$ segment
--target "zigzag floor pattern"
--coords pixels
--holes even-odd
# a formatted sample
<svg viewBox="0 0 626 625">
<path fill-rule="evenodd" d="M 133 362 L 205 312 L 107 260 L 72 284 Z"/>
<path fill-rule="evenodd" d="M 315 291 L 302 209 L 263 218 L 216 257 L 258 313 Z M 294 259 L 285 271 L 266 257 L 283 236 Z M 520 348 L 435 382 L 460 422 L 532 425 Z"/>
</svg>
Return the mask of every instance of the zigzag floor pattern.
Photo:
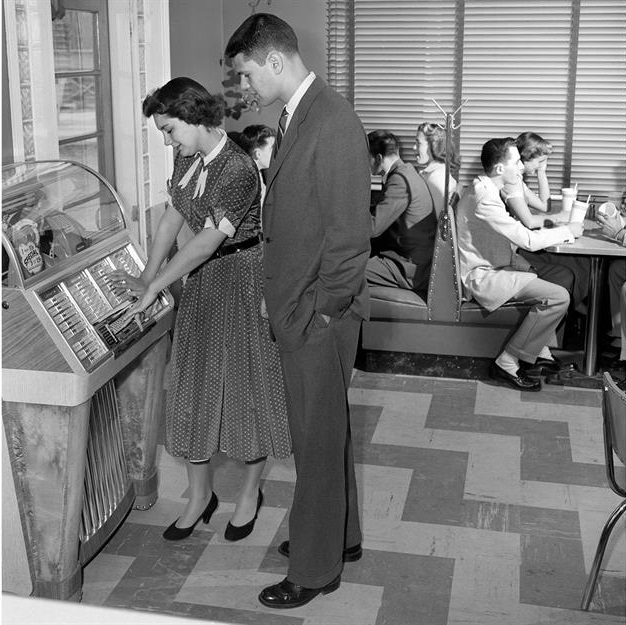
<svg viewBox="0 0 626 625">
<path fill-rule="evenodd" d="M 255 598 L 262 587 L 283 578 L 287 567 L 275 547 L 287 537 L 287 517 L 295 475 L 293 461 L 268 461 L 263 487 L 265 498 L 254 533 L 239 543 L 226 543 L 222 534 L 233 510 L 240 476 L 238 464 L 218 457 L 215 486 L 221 505 L 208 526 L 199 527 L 188 540 L 172 545 L 161 538 L 162 531 L 176 516 L 186 496 L 186 476 L 183 465 L 160 450 L 160 500 L 146 512 L 133 511 L 106 547 L 85 569 L 83 603 L 178 615 L 219 623 L 274 625 L 573 625 L 626 623 L 626 536 L 623 522 L 610 544 L 591 612 L 578 610 L 601 527 L 619 499 L 605 484 L 599 391 L 554 387 L 526 394 L 476 381 L 355 372 L 350 394 L 357 474 L 360 488 L 365 552 L 361 562 L 346 564 L 340 589 L 299 609 L 279 612 L 262 607 Z"/>
</svg>

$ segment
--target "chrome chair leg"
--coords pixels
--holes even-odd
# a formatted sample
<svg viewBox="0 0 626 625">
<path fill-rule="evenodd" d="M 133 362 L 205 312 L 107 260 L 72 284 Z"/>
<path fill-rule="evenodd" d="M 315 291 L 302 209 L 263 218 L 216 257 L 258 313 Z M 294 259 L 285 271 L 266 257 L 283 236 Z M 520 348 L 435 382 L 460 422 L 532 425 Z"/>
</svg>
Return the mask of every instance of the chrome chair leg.
<svg viewBox="0 0 626 625">
<path fill-rule="evenodd" d="M 595 556 L 588 578 L 581 606 L 582 610 L 587 611 L 591 602 L 596 585 L 603 556 L 611 533 L 617 522 L 626 510 L 626 501 L 624 499 L 612 513 L 605 524 L 600 537 Z"/>
</svg>

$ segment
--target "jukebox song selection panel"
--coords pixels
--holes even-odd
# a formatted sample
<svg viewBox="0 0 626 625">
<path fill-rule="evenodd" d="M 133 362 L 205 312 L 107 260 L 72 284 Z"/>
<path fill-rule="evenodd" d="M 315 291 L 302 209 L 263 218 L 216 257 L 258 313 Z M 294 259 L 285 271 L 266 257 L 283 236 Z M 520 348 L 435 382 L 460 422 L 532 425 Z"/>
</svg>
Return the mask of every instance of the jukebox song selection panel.
<svg viewBox="0 0 626 625">
<path fill-rule="evenodd" d="M 120 270 L 137 277 L 142 271 L 141 263 L 129 244 L 115 251 L 88 267 L 38 294 L 45 308 L 62 335 L 86 370 L 91 370 L 103 359 L 117 353 L 117 346 L 126 345 L 134 335 L 141 334 L 143 327 L 133 323 L 119 324 L 124 312 L 133 300 L 128 292 L 115 292 L 110 279 L 111 271 Z M 149 314 L 154 317 L 162 308 L 162 304 L 158 299 Z"/>
</svg>

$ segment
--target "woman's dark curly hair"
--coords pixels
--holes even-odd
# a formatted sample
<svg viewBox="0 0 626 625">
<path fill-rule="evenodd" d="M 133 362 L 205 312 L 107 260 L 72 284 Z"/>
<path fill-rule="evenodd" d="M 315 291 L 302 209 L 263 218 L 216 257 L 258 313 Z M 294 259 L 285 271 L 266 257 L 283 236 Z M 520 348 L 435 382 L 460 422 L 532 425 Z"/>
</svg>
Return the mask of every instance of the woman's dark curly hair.
<svg viewBox="0 0 626 625">
<path fill-rule="evenodd" d="M 188 77 L 178 77 L 171 80 L 162 87 L 156 89 L 146 96 L 143 102 L 142 109 L 144 116 L 148 118 L 155 114 L 165 115 L 176 118 L 193 125 L 202 125 L 206 127 L 218 127 L 223 121 L 225 110 L 225 100 L 221 94 L 212 95 L 199 83 Z"/>
</svg>

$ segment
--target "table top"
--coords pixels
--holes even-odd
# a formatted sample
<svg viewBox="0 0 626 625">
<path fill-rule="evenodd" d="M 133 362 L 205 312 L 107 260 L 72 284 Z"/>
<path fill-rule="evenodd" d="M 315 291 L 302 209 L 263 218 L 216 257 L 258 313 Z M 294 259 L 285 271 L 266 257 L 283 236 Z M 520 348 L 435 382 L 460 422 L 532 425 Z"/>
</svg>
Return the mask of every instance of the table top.
<svg viewBox="0 0 626 625">
<path fill-rule="evenodd" d="M 626 257 L 626 248 L 617 242 L 603 235 L 599 226 L 595 221 L 585 220 L 584 225 L 584 231 L 582 236 L 572 243 L 563 243 L 547 247 L 546 250 L 554 253 L 574 255 L 605 256 Z"/>
</svg>

